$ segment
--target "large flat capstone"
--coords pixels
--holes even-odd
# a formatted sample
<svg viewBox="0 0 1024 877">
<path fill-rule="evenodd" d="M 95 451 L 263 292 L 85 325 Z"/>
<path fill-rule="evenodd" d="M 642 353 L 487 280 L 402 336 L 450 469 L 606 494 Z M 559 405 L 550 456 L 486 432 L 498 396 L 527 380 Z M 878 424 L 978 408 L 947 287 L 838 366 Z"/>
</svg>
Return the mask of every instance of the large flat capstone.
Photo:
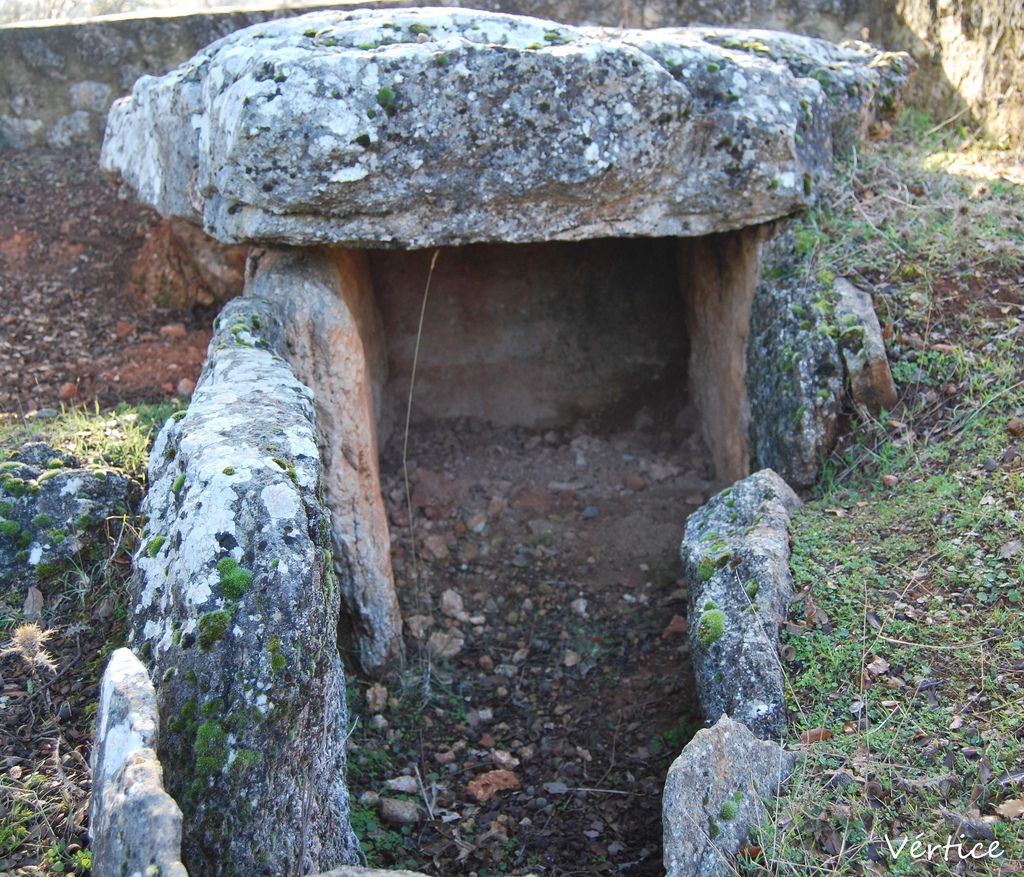
<svg viewBox="0 0 1024 877">
<path fill-rule="evenodd" d="M 495 13 L 430 9 L 331 11 L 256 25 L 217 41 L 170 74 L 143 78 L 111 109 L 101 162 L 163 214 L 187 218 L 224 242 L 420 247 L 498 240 L 513 242 L 622 236 L 695 236 L 753 225 L 793 213 L 816 200 L 817 180 L 831 168 L 834 134 L 843 138 L 898 101 L 911 69 L 906 55 L 884 55 L 863 44 L 847 49 L 819 40 L 764 31 L 692 29 L 625 30 L 576 27 Z"/>
</svg>

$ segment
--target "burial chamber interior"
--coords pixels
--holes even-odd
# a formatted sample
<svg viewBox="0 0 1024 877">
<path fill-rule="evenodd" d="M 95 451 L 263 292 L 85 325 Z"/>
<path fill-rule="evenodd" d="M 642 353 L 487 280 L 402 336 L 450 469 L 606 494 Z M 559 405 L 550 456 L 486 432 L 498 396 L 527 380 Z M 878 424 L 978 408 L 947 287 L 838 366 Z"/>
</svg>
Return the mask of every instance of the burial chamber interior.
<svg viewBox="0 0 1024 877">
<path fill-rule="evenodd" d="M 370 288 L 376 331 L 362 330 L 373 385 L 379 445 L 404 429 L 414 358 L 416 366 L 410 424 L 466 417 L 493 426 L 545 430 L 576 427 L 607 435 L 628 432 L 638 423 L 683 440 L 695 433 L 704 439 L 719 480 L 734 480 L 749 473 L 744 347 L 752 298 L 759 275 L 759 228 L 694 238 L 614 238 L 520 244 L 485 243 L 437 249 L 353 251 Z"/>
</svg>

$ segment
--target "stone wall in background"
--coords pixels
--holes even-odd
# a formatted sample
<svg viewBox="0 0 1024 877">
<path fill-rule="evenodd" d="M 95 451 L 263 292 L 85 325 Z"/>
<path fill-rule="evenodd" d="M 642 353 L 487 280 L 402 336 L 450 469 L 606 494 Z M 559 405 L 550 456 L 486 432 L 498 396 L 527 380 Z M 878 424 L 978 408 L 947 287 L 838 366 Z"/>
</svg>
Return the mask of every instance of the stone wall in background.
<svg viewBox="0 0 1024 877">
<path fill-rule="evenodd" d="M 1019 147 L 1024 143 L 1024 5 L 1018 0 L 836 0 L 466 0 L 433 0 L 433 5 L 473 7 L 541 17 L 566 23 L 637 27 L 656 27 L 697 24 L 746 26 L 785 30 L 839 41 L 864 36 L 888 49 L 910 51 L 922 66 L 911 99 L 940 121 L 963 111 L 963 124 L 985 124 L 993 136 Z M 141 18 L 124 16 L 70 24 L 0 26 L 0 149 L 17 149 L 46 144 L 58 147 L 100 142 L 107 111 L 114 99 L 129 92 L 138 75 L 165 73 L 216 38 L 253 23 L 325 7 L 388 7 L 416 5 L 402 0 L 375 0 L 317 3 L 304 0 L 287 10 L 238 3 L 236 10 Z"/>
</svg>

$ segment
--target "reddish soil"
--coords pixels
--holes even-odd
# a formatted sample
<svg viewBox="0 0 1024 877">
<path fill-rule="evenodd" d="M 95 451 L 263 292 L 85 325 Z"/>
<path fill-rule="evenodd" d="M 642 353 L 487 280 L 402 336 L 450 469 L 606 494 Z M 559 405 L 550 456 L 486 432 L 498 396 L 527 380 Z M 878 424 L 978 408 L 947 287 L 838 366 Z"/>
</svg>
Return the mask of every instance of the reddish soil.
<svg viewBox="0 0 1024 877">
<path fill-rule="evenodd" d="M 159 217 L 137 203 L 119 200 L 116 187 L 98 170 L 98 149 L 84 148 L 79 150 L 0 153 L 0 262 L 0 413 L 23 414 L 64 405 L 99 402 L 105 408 L 121 402 L 151 402 L 176 393 L 186 396 L 199 373 L 209 340 L 213 311 L 160 309 L 146 302 L 131 282 L 148 233 L 159 224 Z"/>
</svg>

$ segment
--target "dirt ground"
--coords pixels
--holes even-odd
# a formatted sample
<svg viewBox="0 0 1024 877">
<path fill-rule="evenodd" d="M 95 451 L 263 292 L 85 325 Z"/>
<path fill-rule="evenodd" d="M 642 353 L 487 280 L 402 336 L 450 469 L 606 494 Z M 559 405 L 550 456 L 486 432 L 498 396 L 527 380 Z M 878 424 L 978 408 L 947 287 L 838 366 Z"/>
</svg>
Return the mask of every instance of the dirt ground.
<svg viewBox="0 0 1024 877">
<path fill-rule="evenodd" d="M 211 309 L 177 310 L 154 307 L 138 294 L 132 281 L 148 230 L 156 226 L 160 218 L 139 204 L 118 200 L 116 187 L 98 170 L 98 148 L 0 153 L 0 356 L 0 413 L 18 414 L 98 401 L 103 408 L 122 402 L 153 402 L 175 392 L 187 396 L 199 373 L 210 337 Z"/>
<path fill-rule="evenodd" d="M 412 547 L 398 436 L 382 452 L 382 481 L 392 528 L 394 567 L 407 624 L 405 666 L 383 681 L 386 692 L 350 671 L 349 694 L 358 722 L 350 740 L 350 777 L 356 826 L 371 864 L 445 874 L 661 874 L 661 794 L 667 766 L 699 724 L 685 635 L 685 594 L 677 555 L 686 517 L 713 492 L 708 454 L 689 424 L 683 399 L 669 411 L 648 404 L 638 401 L 561 431 L 499 430 L 468 420 L 415 427 L 410 435 L 409 460 L 416 552 Z M 0 156 L 0 414 L 23 416 L 71 405 L 108 407 L 187 396 L 201 369 L 215 308 L 159 309 L 138 294 L 139 256 L 158 219 L 139 205 L 123 201 L 97 168 L 97 150 Z M 92 590 L 85 599 L 87 620 L 71 629 L 56 629 L 47 645 L 65 671 L 49 686 L 50 702 L 65 711 L 56 736 L 22 668 L 3 660 L 4 756 L 0 769 L 13 781 L 43 761 L 55 796 L 50 804 L 40 792 L 35 834 L 4 846 L 0 873 L 83 873 L 90 745 L 102 645 L 125 634 L 102 594 Z M 382 817 L 378 796 L 418 801 L 415 823 L 403 826 Z M 488 798 L 487 783 L 496 769 L 511 771 L 513 785 Z M 108 571 L 110 582 L 122 582 L 127 570 L 123 556 Z M 391 788 L 417 775 L 422 786 L 412 794 Z M 44 617 L 60 619 L 60 606 L 48 606 Z"/>
</svg>

